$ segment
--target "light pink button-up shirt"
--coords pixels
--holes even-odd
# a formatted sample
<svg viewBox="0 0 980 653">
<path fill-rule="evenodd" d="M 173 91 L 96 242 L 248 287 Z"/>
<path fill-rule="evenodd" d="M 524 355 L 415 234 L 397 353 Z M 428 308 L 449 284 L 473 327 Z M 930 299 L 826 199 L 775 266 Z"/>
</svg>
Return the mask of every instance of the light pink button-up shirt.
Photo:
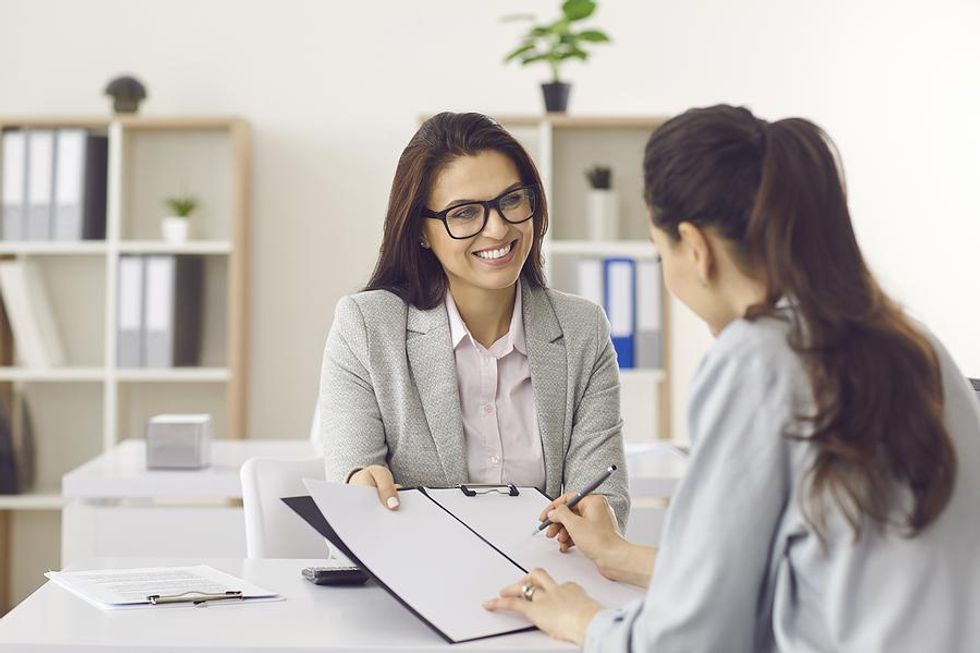
<svg viewBox="0 0 980 653">
<path fill-rule="evenodd" d="M 488 349 L 473 339 L 461 317 L 451 294 L 447 291 L 445 299 L 455 356 L 469 480 L 474 483 L 511 483 L 522 486 L 545 487 L 544 460 L 528 361 L 522 311 L 521 287 L 518 283 L 513 314 L 508 334 L 499 339 Z"/>
</svg>

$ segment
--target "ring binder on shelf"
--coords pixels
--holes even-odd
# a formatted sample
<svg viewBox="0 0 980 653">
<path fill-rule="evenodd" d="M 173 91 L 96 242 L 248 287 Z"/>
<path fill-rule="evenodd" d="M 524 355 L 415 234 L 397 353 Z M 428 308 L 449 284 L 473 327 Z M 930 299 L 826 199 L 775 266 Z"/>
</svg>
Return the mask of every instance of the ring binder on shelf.
<svg viewBox="0 0 980 653">
<path fill-rule="evenodd" d="M 520 492 L 514 484 L 489 484 L 470 483 L 466 484 L 461 484 L 458 486 L 464 495 L 471 497 L 479 495 L 495 493 L 502 494 L 506 494 L 510 496 L 519 496 Z"/>
<path fill-rule="evenodd" d="M 145 598 L 153 605 L 168 604 L 190 602 L 196 605 L 203 605 L 210 601 L 227 600 L 231 599 L 244 600 L 245 596 L 241 590 L 229 591 L 221 593 L 207 593 L 194 591 L 190 591 L 174 595 L 150 595 Z"/>
</svg>

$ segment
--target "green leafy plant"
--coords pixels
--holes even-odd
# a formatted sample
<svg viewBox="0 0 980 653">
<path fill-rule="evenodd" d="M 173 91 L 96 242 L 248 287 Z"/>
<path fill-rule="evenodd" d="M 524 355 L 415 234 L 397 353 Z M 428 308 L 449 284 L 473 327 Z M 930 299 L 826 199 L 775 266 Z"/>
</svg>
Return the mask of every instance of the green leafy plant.
<svg viewBox="0 0 980 653">
<path fill-rule="evenodd" d="M 179 217 L 188 218 L 193 211 L 197 208 L 198 204 L 197 199 L 191 196 L 173 196 L 165 199 L 164 203 L 174 215 Z"/>
<path fill-rule="evenodd" d="M 551 69 L 553 82 L 560 82 L 560 66 L 565 62 L 572 59 L 586 61 L 590 55 L 585 49 L 587 43 L 607 43 L 611 40 L 604 32 L 597 29 L 587 29 L 576 31 L 577 23 L 591 16 L 596 8 L 596 0 L 567 0 L 561 4 L 562 15 L 552 23 L 532 26 L 522 39 L 521 44 L 504 58 L 504 64 L 517 59 L 523 66 L 539 62 L 546 63 Z M 520 14 L 503 17 L 504 21 L 517 20 L 535 20 L 534 15 Z"/>
</svg>

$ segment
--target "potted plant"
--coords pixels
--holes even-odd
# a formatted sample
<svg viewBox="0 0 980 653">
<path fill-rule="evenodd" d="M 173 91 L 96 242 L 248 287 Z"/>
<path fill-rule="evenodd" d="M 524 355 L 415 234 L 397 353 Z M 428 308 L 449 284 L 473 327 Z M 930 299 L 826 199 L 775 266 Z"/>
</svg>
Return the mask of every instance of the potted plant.
<svg viewBox="0 0 980 653">
<path fill-rule="evenodd" d="M 587 199 L 587 219 L 590 239 L 597 241 L 614 240 L 618 238 L 618 198 L 612 188 L 612 170 L 608 167 L 596 165 L 585 171 L 590 187 Z"/>
<path fill-rule="evenodd" d="M 611 39 L 603 32 L 596 29 L 579 30 L 578 23 L 592 15 L 596 8 L 596 0 L 567 0 L 561 4 L 562 15 L 552 23 L 533 25 L 523 37 L 520 45 L 505 57 L 504 63 L 516 60 L 525 65 L 541 62 L 547 64 L 551 70 L 551 82 L 541 84 L 547 112 L 566 112 L 571 85 L 561 80 L 560 68 L 563 63 L 572 59 L 586 61 L 590 55 L 585 49 L 587 43 L 608 43 Z M 505 17 L 504 20 L 534 20 L 535 16 L 523 14 Z"/>
<path fill-rule="evenodd" d="M 164 240 L 179 243 L 184 242 L 188 239 L 189 229 L 189 217 L 198 205 L 197 199 L 191 196 L 182 195 L 165 198 L 164 203 L 172 213 L 162 219 L 161 227 Z"/>
</svg>

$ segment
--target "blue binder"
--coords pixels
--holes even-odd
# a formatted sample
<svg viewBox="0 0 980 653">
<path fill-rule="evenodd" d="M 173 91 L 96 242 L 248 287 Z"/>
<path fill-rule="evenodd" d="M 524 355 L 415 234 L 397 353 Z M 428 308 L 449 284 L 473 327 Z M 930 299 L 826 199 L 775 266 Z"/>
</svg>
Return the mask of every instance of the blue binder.
<svg viewBox="0 0 980 653">
<path fill-rule="evenodd" d="M 611 326 L 611 337 L 620 369 L 629 369 L 635 367 L 636 301 L 636 265 L 634 260 L 629 258 L 606 258 L 604 262 L 604 307 Z"/>
</svg>

